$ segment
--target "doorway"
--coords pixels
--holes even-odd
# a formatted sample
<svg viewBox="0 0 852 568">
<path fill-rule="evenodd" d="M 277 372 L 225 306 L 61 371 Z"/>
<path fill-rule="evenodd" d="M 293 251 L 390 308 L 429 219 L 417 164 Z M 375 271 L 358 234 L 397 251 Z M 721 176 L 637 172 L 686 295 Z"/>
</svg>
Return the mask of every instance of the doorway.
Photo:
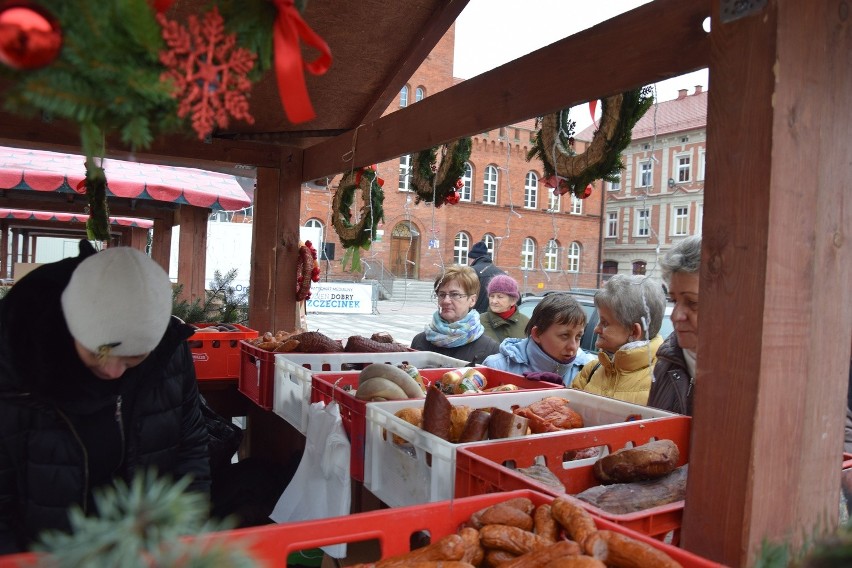
<svg viewBox="0 0 852 568">
<path fill-rule="evenodd" d="M 419 267 L 420 233 L 415 225 L 408 221 L 402 221 L 393 228 L 391 236 L 390 256 L 391 272 L 396 278 L 419 279 Z"/>
</svg>

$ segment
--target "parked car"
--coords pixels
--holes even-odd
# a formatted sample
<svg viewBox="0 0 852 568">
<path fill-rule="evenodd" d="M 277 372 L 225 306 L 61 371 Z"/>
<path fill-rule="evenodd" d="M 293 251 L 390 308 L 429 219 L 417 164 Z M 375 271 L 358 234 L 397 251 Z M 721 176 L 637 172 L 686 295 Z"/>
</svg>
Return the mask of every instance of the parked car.
<svg viewBox="0 0 852 568">
<path fill-rule="evenodd" d="M 585 311 L 587 322 L 580 346 L 585 351 L 591 353 L 597 353 L 596 343 L 597 335 L 594 330 L 598 323 L 599 319 L 597 308 L 594 302 L 594 292 L 588 291 L 572 291 L 571 293 Z M 522 297 L 518 309 L 523 314 L 530 318 L 535 307 L 548 293 L 541 295 L 530 295 Z M 665 339 L 674 330 L 671 318 L 671 314 L 673 310 L 673 304 L 667 303 L 664 316 L 659 334 Z"/>
</svg>

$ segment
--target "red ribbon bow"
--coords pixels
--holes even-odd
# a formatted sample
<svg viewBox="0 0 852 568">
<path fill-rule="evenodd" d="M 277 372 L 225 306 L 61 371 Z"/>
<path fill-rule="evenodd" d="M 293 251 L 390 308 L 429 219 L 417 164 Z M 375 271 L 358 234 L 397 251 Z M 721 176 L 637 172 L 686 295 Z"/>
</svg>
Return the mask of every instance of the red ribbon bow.
<svg viewBox="0 0 852 568">
<path fill-rule="evenodd" d="M 332 59 L 330 50 L 326 42 L 308 26 L 301 16 L 293 0 L 273 0 L 279 12 L 274 27 L 275 68 L 279 93 L 288 120 L 295 124 L 305 122 L 316 117 L 314 110 L 308 95 L 302 67 L 314 75 L 322 75 L 329 69 Z M 320 51 L 320 55 L 312 62 L 303 62 L 299 39 Z"/>
<path fill-rule="evenodd" d="M 355 186 L 360 186 L 361 181 L 363 173 L 367 170 L 371 170 L 376 173 L 375 180 L 379 187 L 383 187 L 384 181 L 383 179 L 378 177 L 377 172 L 377 165 L 371 165 L 373 166 L 358 169 L 356 172 Z"/>
</svg>

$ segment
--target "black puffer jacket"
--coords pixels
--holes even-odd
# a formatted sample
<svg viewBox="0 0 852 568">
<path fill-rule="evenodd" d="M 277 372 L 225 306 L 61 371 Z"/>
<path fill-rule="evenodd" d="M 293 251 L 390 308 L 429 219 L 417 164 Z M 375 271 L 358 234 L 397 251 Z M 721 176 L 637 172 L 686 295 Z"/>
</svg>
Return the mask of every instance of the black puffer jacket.
<svg viewBox="0 0 852 568">
<path fill-rule="evenodd" d="M 119 380 L 107 381 L 96 378 L 80 361 L 61 311 L 60 296 L 74 269 L 88 253 L 81 244 L 81 256 L 42 266 L 19 281 L 0 303 L 0 554 L 25 550 L 43 529 L 68 529 L 67 508 L 74 503 L 91 513 L 93 488 L 109 484 L 116 476 L 128 480 L 138 471 L 152 467 L 175 478 L 193 475 L 192 490 L 208 493 L 210 485 L 206 427 L 201 414 L 191 355 L 185 340 L 192 332 L 191 328 L 173 317 L 158 347 L 138 366 L 127 370 Z"/>
<path fill-rule="evenodd" d="M 693 404 L 694 386 L 694 377 L 690 376 L 684 357 L 683 352 L 677 341 L 677 334 L 672 332 L 659 348 L 656 355 L 658 359 L 653 371 L 654 379 L 650 391 L 647 406 L 691 416 Z"/>
<path fill-rule="evenodd" d="M 410 344 L 411 348 L 420 351 L 430 351 L 465 361 L 469 364 L 474 365 L 476 364 L 481 365 L 485 358 L 499 352 L 499 344 L 494 340 L 483 333 L 479 338 L 467 344 L 457 347 L 442 347 L 434 344 L 427 340 L 425 332 L 421 332 L 415 336 Z"/>
<path fill-rule="evenodd" d="M 470 265 L 476 272 L 478 276 L 480 284 L 480 290 L 477 296 L 476 302 L 472 309 L 474 309 L 481 314 L 486 313 L 489 307 L 488 286 L 492 278 L 497 275 L 507 273 L 493 265 L 492 255 L 486 254 L 475 259 Z"/>
</svg>

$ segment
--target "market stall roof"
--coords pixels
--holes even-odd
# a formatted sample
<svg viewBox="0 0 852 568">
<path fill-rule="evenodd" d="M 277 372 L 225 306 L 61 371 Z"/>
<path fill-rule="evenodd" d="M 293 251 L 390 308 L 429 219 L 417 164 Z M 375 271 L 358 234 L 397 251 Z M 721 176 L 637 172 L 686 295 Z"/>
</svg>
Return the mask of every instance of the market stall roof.
<svg viewBox="0 0 852 568">
<path fill-rule="evenodd" d="M 88 215 L 62 212 L 0 208 L 0 219 L 11 219 L 25 221 L 54 221 L 70 223 L 78 223 L 85 224 L 89 217 Z M 110 224 L 115 225 L 148 229 L 153 227 L 153 221 L 148 219 L 114 216 L 110 216 L 109 219 Z"/>
<path fill-rule="evenodd" d="M 175 167 L 106 159 L 104 163 L 107 179 L 107 195 L 135 199 L 145 199 L 189 205 L 217 210 L 238 210 L 251 205 L 251 200 L 234 177 L 230 175 L 191 168 Z M 85 188 L 80 185 L 85 177 L 84 157 L 78 155 L 20 148 L 0 147 L 0 189 L 85 194 Z"/>
</svg>

